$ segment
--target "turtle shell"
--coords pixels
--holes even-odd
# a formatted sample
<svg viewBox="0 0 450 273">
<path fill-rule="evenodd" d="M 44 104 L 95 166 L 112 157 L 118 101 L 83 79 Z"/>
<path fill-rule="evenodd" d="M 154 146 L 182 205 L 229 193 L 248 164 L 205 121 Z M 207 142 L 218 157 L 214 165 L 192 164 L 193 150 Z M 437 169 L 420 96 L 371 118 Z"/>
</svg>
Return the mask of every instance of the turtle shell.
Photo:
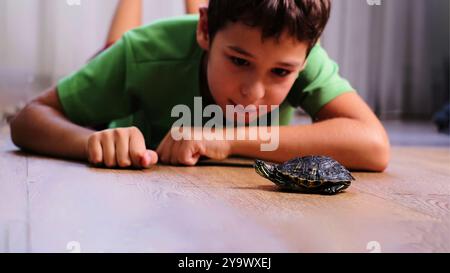
<svg viewBox="0 0 450 273">
<path fill-rule="evenodd" d="M 254 168 L 258 174 L 274 183 L 284 190 L 295 191 L 305 193 L 323 194 L 332 195 L 341 192 L 350 186 L 352 180 L 355 180 L 349 171 L 337 161 L 327 156 L 306 156 L 292 159 L 281 164 L 276 164 L 259 160 L 255 160 Z"/>
<path fill-rule="evenodd" d="M 303 186 L 319 186 L 325 182 L 341 182 L 354 180 L 354 179 L 350 172 L 336 160 L 326 156 L 306 156 L 304 157 L 298 157 L 285 162 L 276 166 L 276 170 L 282 175 L 298 183 L 303 184 Z"/>
</svg>

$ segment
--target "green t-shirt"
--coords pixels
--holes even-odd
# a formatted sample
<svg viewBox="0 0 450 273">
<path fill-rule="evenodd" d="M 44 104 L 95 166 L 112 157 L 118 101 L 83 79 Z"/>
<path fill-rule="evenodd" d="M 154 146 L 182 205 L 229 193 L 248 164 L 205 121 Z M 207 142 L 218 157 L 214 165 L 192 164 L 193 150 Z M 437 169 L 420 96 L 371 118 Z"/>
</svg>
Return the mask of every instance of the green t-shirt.
<svg viewBox="0 0 450 273">
<path fill-rule="evenodd" d="M 161 20 L 128 32 L 116 43 L 93 59 L 80 70 L 58 81 L 57 89 L 62 106 L 68 118 L 75 123 L 86 126 L 93 126 L 101 124 L 109 124 L 109 128 L 135 126 L 141 130 L 145 137 L 147 146 L 154 149 L 178 118 L 171 117 L 172 108 L 180 103 L 186 105 L 194 112 L 194 96 L 201 96 L 199 81 L 200 77 L 201 59 L 203 51 L 196 42 L 196 28 L 199 16 L 191 15 Z M 353 91 L 351 85 L 338 75 L 338 65 L 331 60 L 320 45 L 316 45 L 310 53 L 306 67 L 299 75 L 285 101 L 280 107 L 280 125 L 287 125 L 292 115 L 294 107 L 301 107 L 312 117 L 327 103 L 344 92 Z"/>
</svg>

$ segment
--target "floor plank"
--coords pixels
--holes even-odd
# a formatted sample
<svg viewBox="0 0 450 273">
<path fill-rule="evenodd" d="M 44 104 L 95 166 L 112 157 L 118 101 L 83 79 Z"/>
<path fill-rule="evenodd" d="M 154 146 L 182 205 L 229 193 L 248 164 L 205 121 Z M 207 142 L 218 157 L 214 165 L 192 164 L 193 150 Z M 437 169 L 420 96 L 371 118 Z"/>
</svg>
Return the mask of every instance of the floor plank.
<svg viewBox="0 0 450 273">
<path fill-rule="evenodd" d="M 377 196 L 386 200 L 394 201 L 403 206 L 438 218 L 450 214 L 450 150 L 446 148 L 415 148 L 395 147 L 393 150 L 393 156 L 389 167 L 385 173 L 381 174 L 375 174 L 364 173 L 357 175 L 358 179 L 365 182 L 356 184 L 358 188 L 367 193 Z"/>
<path fill-rule="evenodd" d="M 16 152 L 17 148 L 12 143 L 9 138 L 4 137 L 10 133 L 8 127 L 0 127 L 0 252 L 25 252 L 29 250 L 28 202 L 27 194 L 27 158 L 25 155 L 17 156 Z"/>
</svg>

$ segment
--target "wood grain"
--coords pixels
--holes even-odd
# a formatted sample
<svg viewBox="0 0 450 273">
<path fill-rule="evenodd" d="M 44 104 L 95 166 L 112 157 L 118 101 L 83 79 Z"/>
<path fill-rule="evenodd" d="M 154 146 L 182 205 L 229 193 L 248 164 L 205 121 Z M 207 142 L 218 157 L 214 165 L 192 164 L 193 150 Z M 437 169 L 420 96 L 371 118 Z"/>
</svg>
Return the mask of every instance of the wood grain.
<svg viewBox="0 0 450 273">
<path fill-rule="evenodd" d="M 9 132 L 8 127 L 0 127 L 0 252 L 25 252 L 29 250 L 28 204 L 27 179 L 27 158 L 24 156 L 18 156 L 13 151 L 18 150 L 13 145 L 9 138 L 5 137 Z"/>
</svg>

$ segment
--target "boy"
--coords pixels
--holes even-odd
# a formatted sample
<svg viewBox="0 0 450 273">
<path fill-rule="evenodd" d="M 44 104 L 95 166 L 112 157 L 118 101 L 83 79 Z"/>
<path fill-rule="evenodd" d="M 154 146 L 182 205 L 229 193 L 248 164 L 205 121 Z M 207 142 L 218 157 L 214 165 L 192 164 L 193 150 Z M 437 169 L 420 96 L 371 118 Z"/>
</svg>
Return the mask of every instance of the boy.
<svg viewBox="0 0 450 273">
<path fill-rule="evenodd" d="M 318 154 L 331 156 L 350 169 L 384 171 L 389 159 L 389 142 L 383 126 L 346 80 L 339 77 L 337 65 L 327 55 L 317 42 L 328 20 L 330 12 L 330 0 L 211 0 L 208 8 L 201 8 L 199 17 L 189 16 L 161 21 L 127 32 L 124 37 L 77 72 L 61 80 L 57 86 L 32 101 L 16 116 L 11 125 L 12 140 L 20 147 L 49 155 L 86 160 L 94 164 L 103 164 L 108 167 L 133 167 L 146 168 L 158 162 L 185 165 L 195 165 L 201 156 L 220 159 L 236 155 L 281 162 L 296 156 Z M 194 97 L 202 97 L 206 105 L 217 104 L 225 113 L 227 105 L 260 106 L 280 105 L 280 126 L 272 127 L 279 130 L 279 146 L 275 151 L 260 151 L 261 139 L 251 140 L 214 140 L 207 137 L 197 140 L 187 139 L 175 140 L 170 130 L 174 121 L 170 110 L 181 104 L 193 109 Z M 289 126 L 290 105 L 303 108 L 315 120 L 312 125 Z M 254 127 L 233 127 L 234 132 L 248 135 Z M 86 127 L 109 123 L 109 130 L 95 131 Z M 244 112 L 246 122 L 253 121 L 254 116 Z M 256 117 L 265 114 L 258 111 Z"/>
</svg>

